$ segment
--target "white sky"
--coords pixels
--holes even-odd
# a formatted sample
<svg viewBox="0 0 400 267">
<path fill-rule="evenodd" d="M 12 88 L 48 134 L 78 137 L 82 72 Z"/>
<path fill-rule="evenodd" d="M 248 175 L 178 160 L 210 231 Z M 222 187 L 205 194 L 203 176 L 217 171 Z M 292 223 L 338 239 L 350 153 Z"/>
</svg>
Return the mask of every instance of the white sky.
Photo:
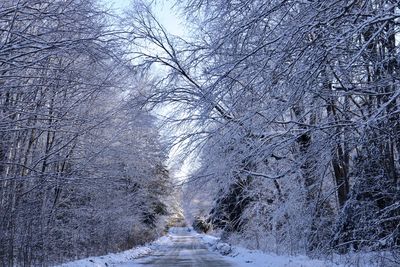
<svg viewBox="0 0 400 267">
<path fill-rule="evenodd" d="M 183 24 L 183 20 L 178 16 L 176 11 L 174 11 L 173 5 L 175 1 L 171 0 L 158 0 L 155 10 L 156 15 L 162 24 L 168 31 L 170 33 L 177 36 L 183 36 L 185 33 L 185 28 Z M 102 0 L 107 6 L 111 6 L 117 10 L 122 11 L 130 6 L 131 0 Z"/>
</svg>

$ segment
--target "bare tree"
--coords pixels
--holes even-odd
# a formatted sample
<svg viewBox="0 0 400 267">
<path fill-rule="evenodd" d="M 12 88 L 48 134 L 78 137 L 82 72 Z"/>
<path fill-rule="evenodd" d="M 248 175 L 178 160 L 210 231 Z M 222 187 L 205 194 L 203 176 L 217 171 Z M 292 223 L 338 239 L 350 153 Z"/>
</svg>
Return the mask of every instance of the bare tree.
<svg viewBox="0 0 400 267">
<path fill-rule="evenodd" d="M 164 166 L 164 149 L 158 141 L 159 137 L 152 118 L 132 104 L 136 102 L 134 74 L 122 49 L 126 44 L 122 32 L 112 24 L 112 16 L 98 7 L 96 1 L 76 0 L 63 1 L 21 0 L 5 0 L 0 3 L 0 203 L 0 265 L 45 266 L 70 259 L 113 251 L 145 241 L 157 234 L 163 222 L 161 217 L 166 214 L 165 198 L 168 174 Z M 125 152 L 123 142 L 127 135 L 137 136 L 136 144 L 124 144 L 131 149 Z M 144 214 L 152 217 L 151 223 L 146 223 Z M 121 156 L 120 160 L 113 157 L 111 151 Z M 110 236 L 111 228 L 117 229 L 114 236 Z M 133 225 L 137 227 L 136 232 L 131 232 Z M 146 237 L 141 235 L 146 231 L 150 234 Z M 97 226 L 97 233 L 91 230 Z"/>
<path fill-rule="evenodd" d="M 169 35 L 151 11 L 151 5 L 139 1 L 136 7 L 139 15 L 132 17 L 132 41 L 153 48 L 135 53 L 140 67 L 156 64 L 166 66 L 169 71 L 167 76 L 160 79 L 149 101 L 158 103 L 173 102 L 181 103 L 189 114 L 201 115 L 192 117 L 193 129 L 204 134 L 201 156 L 202 167 L 193 180 L 205 177 L 218 189 L 211 193 L 215 200 L 210 219 L 228 232 L 252 233 L 251 225 L 264 225 L 266 240 L 275 239 L 276 243 L 291 247 L 291 251 L 318 252 L 353 248 L 398 249 L 399 242 L 398 195 L 398 118 L 398 35 L 399 7 L 397 1 L 198 1 L 182 1 L 189 20 L 194 23 L 195 33 L 189 41 Z M 259 186 L 266 189 L 263 195 L 258 190 Z M 259 218 L 258 224 L 253 221 L 254 214 Z M 296 224 L 298 233 L 292 233 Z M 375 223 L 367 225 L 363 221 Z"/>
</svg>

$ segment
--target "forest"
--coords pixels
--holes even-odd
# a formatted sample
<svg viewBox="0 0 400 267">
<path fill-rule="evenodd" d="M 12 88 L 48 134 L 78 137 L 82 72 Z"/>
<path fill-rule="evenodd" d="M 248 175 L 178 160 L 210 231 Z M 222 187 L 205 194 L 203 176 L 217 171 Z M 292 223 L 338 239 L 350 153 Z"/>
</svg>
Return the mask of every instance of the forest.
<svg viewBox="0 0 400 267">
<path fill-rule="evenodd" d="M 186 33 L 181 36 L 171 34 L 156 15 L 159 1 L 134 0 L 123 14 L 115 13 L 102 2 L 94 0 L 1 0 L 0 5 L 0 266 L 48 266 L 74 259 L 120 251 L 152 240 L 161 235 L 179 209 L 183 209 L 187 222 L 199 221 L 209 229 L 221 232 L 224 240 L 262 251 L 323 257 L 335 254 L 381 252 L 400 264 L 400 2 L 392 0 L 176 0 L 173 7 L 184 20 Z M 167 163 L 171 156 L 171 149 L 180 153 L 177 165 L 185 163 L 191 167 L 188 176 L 176 178 Z M 159 119 L 155 110 L 168 110 L 166 118 Z"/>
</svg>

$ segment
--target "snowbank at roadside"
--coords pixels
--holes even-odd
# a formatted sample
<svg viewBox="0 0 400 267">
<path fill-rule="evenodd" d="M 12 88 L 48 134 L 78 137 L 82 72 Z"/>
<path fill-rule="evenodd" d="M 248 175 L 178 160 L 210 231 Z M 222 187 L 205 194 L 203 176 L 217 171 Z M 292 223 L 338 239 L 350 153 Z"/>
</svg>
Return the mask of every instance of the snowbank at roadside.
<svg viewBox="0 0 400 267">
<path fill-rule="evenodd" d="M 345 266 L 324 261 L 311 259 L 305 256 L 296 256 L 278 255 L 271 253 L 267 253 L 255 250 L 251 250 L 237 246 L 233 246 L 227 243 L 221 242 L 219 238 L 210 235 L 198 234 L 198 236 L 202 241 L 208 245 L 211 250 L 219 253 L 224 256 L 226 260 L 230 262 L 235 266 L 243 266 L 282 267 L 338 267 Z"/>
<path fill-rule="evenodd" d="M 112 266 L 124 263 L 129 262 L 137 258 L 145 256 L 151 253 L 152 249 L 146 246 L 143 246 L 132 249 L 118 253 L 109 254 L 102 256 L 95 257 L 91 257 L 71 262 L 65 263 L 58 266 L 60 267 L 97 267 Z"/>
<path fill-rule="evenodd" d="M 252 266 L 275 267 L 341 267 L 345 265 L 340 265 L 330 262 L 318 260 L 311 259 L 306 256 L 298 256 L 278 255 L 271 253 L 265 253 L 260 251 L 254 250 L 250 250 L 240 247 L 235 247 L 230 255 L 229 260 L 239 266 Z"/>
<path fill-rule="evenodd" d="M 138 247 L 118 253 L 113 253 L 102 256 L 92 257 L 86 258 L 79 260 L 62 264 L 56 267 L 104 267 L 119 266 L 129 262 L 129 267 L 139 266 L 143 266 L 134 264 L 133 260 L 149 255 L 160 246 L 171 244 L 171 240 L 169 235 L 161 237 L 155 241 L 147 245 Z"/>
<path fill-rule="evenodd" d="M 196 235 L 208 246 L 210 250 L 217 252 L 225 257 L 226 261 L 231 262 L 233 266 L 240 267 L 244 266 L 251 267 L 332 267 L 350 267 L 354 266 L 361 267 L 391 267 L 398 266 L 398 258 L 389 253 L 383 252 L 352 253 L 341 255 L 333 255 L 331 260 L 322 260 L 312 259 L 306 256 L 302 256 L 278 255 L 274 253 L 268 253 L 257 250 L 251 250 L 238 246 L 234 246 L 221 241 L 220 238 L 211 235 L 201 234 Z"/>
<path fill-rule="evenodd" d="M 273 253 L 266 253 L 255 250 L 250 250 L 240 247 L 233 247 L 232 251 L 226 259 L 239 266 L 282 267 L 392 267 L 399 266 L 398 258 L 393 258 L 393 255 L 383 252 L 355 253 L 340 255 L 332 255 L 332 261 L 311 259 L 306 256 L 300 256 L 277 255 Z"/>
</svg>

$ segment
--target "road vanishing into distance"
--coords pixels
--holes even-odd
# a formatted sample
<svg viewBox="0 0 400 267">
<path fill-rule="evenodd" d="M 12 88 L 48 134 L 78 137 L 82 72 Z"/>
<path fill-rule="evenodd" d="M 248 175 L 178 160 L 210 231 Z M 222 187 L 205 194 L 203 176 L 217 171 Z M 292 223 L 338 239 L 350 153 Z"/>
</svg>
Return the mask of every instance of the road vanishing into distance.
<svg viewBox="0 0 400 267">
<path fill-rule="evenodd" d="M 233 266 L 229 262 L 225 261 L 221 255 L 212 252 L 208 250 L 206 245 L 199 238 L 195 236 L 195 232 L 189 230 L 185 227 L 177 227 L 170 233 L 171 243 L 164 246 L 160 246 L 158 250 L 157 250 L 149 256 L 140 259 L 131 264 L 127 263 L 119 266 L 127 267 L 132 266 L 136 266 L 139 264 L 144 266 L 175 267 L 183 266 L 188 267 L 217 267 Z"/>
</svg>

